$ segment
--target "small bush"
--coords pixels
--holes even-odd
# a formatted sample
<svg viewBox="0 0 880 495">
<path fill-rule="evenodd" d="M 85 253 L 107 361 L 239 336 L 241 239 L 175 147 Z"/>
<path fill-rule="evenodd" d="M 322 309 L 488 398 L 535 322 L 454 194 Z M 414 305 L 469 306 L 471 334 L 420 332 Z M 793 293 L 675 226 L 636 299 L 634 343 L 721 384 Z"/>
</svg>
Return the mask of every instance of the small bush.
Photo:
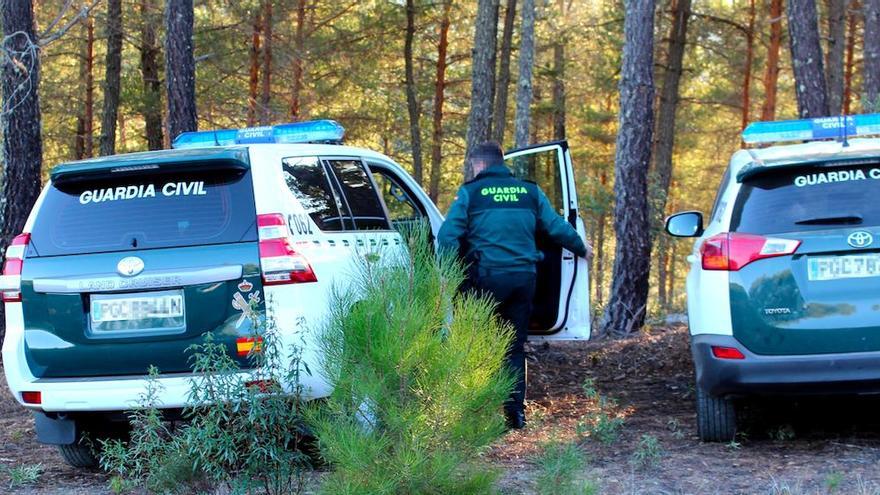
<svg viewBox="0 0 880 495">
<path fill-rule="evenodd" d="M 579 495 L 594 494 L 598 492 L 598 487 L 594 480 L 579 480 L 578 476 L 586 469 L 586 459 L 575 443 L 552 442 L 544 446 L 543 452 L 536 460 L 538 472 L 535 478 L 537 494 L 542 495 Z"/>
<path fill-rule="evenodd" d="M 310 411 L 321 453 L 333 468 L 321 489 L 327 494 L 418 494 L 479 493 L 490 492 L 496 473 L 478 460 L 478 452 L 504 432 L 502 408 L 514 381 L 504 367 L 504 356 L 510 342 L 510 331 L 493 317 L 493 306 L 488 300 L 456 294 L 464 273 L 459 262 L 450 256 L 434 256 L 424 230 L 406 236 L 407 255 L 398 257 L 388 252 L 367 256 L 357 271 L 355 285 L 349 291 L 337 291 L 332 298 L 333 313 L 323 334 L 323 368 L 334 391 L 324 408 Z"/>
<path fill-rule="evenodd" d="M 605 411 L 600 411 L 586 416 L 577 424 L 576 429 L 577 436 L 586 437 L 598 441 L 606 445 L 610 445 L 618 439 L 621 429 L 624 424 L 624 419 L 613 415 Z"/>
<path fill-rule="evenodd" d="M 652 468 L 657 466 L 662 458 L 663 451 L 656 436 L 648 434 L 643 434 L 639 442 L 637 449 L 632 456 L 632 463 L 637 467 L 648 468 Z"/>
<path fill-rule="evenodd" d="M 43 468 L 42 464 L 31 464 L 29 465 L 20 465 L 12 467 L 2 466 L 9 480 L 8 484 L 9 488 L 15 488 L 35 484 L 39 479 L 43 472 Z"/>
</svg>

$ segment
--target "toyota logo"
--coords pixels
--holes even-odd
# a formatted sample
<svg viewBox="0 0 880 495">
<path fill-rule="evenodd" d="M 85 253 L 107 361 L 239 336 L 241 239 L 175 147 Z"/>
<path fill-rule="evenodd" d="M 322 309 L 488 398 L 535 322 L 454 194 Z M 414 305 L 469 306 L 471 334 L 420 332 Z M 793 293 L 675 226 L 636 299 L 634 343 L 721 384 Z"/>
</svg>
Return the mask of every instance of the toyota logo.
<svg viewBox="0 0 880 495">
<path fill-rule="evenodd" d="M 144 261 L 138 257 L 133 256 L 124 258 L 118 262 L 117 270 L 120 275 L 127 277 L 131 277 L 140 274 L 144 269 Z"/>
<path fill-rule="evenodd" d="M 873 243 L 873 236 L 869 232 L 863 231 L 857 231 L 852 233 L 848 236 L 847 241 L 849 245 L 855 248 L 863 248 L 867 247 Z"/>
</svg>

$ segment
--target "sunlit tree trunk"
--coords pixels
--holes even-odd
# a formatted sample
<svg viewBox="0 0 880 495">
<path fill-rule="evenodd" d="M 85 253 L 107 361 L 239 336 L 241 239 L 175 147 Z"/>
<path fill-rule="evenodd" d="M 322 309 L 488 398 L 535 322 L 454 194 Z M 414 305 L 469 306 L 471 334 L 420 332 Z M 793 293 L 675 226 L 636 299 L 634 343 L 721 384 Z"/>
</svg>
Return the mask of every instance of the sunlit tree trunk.
<svg viewBox="0 0 880 495">
<path fill-rule="evenodd" d="M 175 139 L 181 132 L 197 130 L 197 119 L 195 93 L 195 62 L 193 50 L 193 28 L 194 16 L 192 0 L 165 1 L 165 75 L 168 106 L 168 135 L 170 140 Z"/>
<path fill-rule="evenodd" d="M 263 18 L 262 75 L 262 86 L 260 103 L 261 111 L 260 121 L 261 125 L 268 125 L 272 122 L 271 99 L 271 87 L 273 47 L 272 39 L 273 35 L 273 0 L 264 0 Z"/>
<path fill-rule="evenodd" d="M 848 0 L 826 0 L 828 20 L 828 35 L 826 59 L 826 82 L 827 86 L 829 111 L 831 115 L 839 115 L 842 110 L 844 87 L 844 61 L 846 45 L 846 32 L 847 22 L 846 13 L 848 6 Z"/>
<path fill-rule="evenodd" d="M 746 32 L 746 58 L 743 77 L 742 102 L 742 106 L 741 129 L 745 129 L 750 120 L 750 111 L 751 105 L 750 94 L 752 74 L 752 68 L 754 56 L 755 22 L 756 15 L 755 0 L 750 0 L 749 9 L 749 21 Z"/>
<path fill-rule="evenodd" d="M 535 0 L 523 0 L 521 12 L 521 40 L 519 54 L 519 71 L 516 98 L 515 131 L 515 146 L 519 148 L 529 145 L 530 108 L 533 95 L 533 86 L 532 77 L 534 61 L 535 41 L 534 37 L 535 19 Z"/>
<path fill-rule="evenodd" d="M 880 0 L 863 0 L 864 24 L 864 49 L 863 84 L 864 110 L 871 112 L 880 111 Z"/>
<path fill-rule="evenodd" d="M 515 26 L 517 0 L 507 0 L 504 21 L 497 82 L 496 87 L 493 117 L 492 140 L 503 144 L 506 127 L 507 111 L 510 79 L 511 78 L 510 69 L 514 24 Z"/>
<path fill-rule="evenodd" d="M 254 15 L 251 34 L 251 43 L 249 49 L 249 67 L 248 90 L 248 104 L 247 125 L 251 127 L 255 126 L 257 122 L 260 60 L 261 48 L 262 24 L 262 13 L 259 9 Z"/>
<path fill-rule="evenodd" d="M 828 115 L 828 106 L 824 67 L 819 35 L 818 22 L 815 0 L 799 0 L 788 2 L 788 16 L 791 56 L 794 70 L 796 93 L 798 105 L 798 112 L 801 118 L 814 118 Z"/>
<path fill-rule="evenodd" d="M 413 176 L 418 184 L 423 184 L 423 169 L 421 135 L 420 121 L 421 111 L 418 100 L 414 73 L 413 50 L 413 44 L 415 32 L 415 0 L 406 0 L 406 25 L 404 49 L 405 79 L 405 89 L 408 111 L 413 164 Z"/>
<path fill-rule="evenodd" d="M 291 120 L 295 122 L 301 119 L 302 110 L 301 107 L 301 96 L 303 85 L 304 64 L 305 52 L 305 22 L 306 6 L 307 0 L 297 0 L 296 22 L 294 38 L 293 69 L 293 81 L 290 108 L 290 112 Z"/>
<path fill-rule="evenodd" d="M 122 25 L 122 0 L 107 0 L 107 17 L 106 24 L 107 46 L 105 65 L 104 94 L 99 151 L 102 156 L 115 154 L 117 120 L 120 101 L 121 83 L 122 43 L 123 38 Z"/>
<path fill-rule="evenodd" d="M 639 330 L 644 322 L 646 310 L 650 269 L 650 254 L 651 248 L 647 178 L 651 158 L 654 120 L 653 107 L 654 102 L 653 61 L 654 0 L 625 0 L 624 42 L 620 83 L 620 102 L 618 135 L 616 144 L 614 193 L 615 197 L 614 222 L 616 241 L 614 267 L 610 295 L 601 326 L 606 333 L 627 334 Z"/>
<path fill-rule="evenodd" d="M 782 0 L 770 0 L 769 20 L 770 26 L 770 34 L 764 79 L 764 91 L 765 99 L 762 107 L 761 120 L 766 121 L 771 121 L 775 119 L 776 109 L 778 74 L 779 76 L 779 60 L 782 37 L 783 8 Z"/>
<path fill-rule="evenodd" d="M 159 49 L 156 32 L 158 23 L 157 7 L 153 0 L 141 0 L 140 6 L 143 25 L 141 35 L 140 61 L 143 83 L 143 115 L 145 122 L 145 131 L 148 149 L 153 150 L 163 149 L 162 104 L 159 60 Z"/>
<path fill-rule="evenodd" d="M 597 241 L 595 247 L 595 270 L 593 271 L 595 280 L 595 299 L 596 303 L 600 308 L 604 303 L 604 286 L 605 288 L 604 278 L 606 267 L 606 231 L 607 215 L 604 208 L 600 212 L 597 219 Z M 607 185 L 607 173 L 603 170 L 600 176 L 600 181 L 603 191 Z"/>
<path fill-rule="evenodd" d="M 492 96 L 494 92 L 494 59 L 495 43 L 497 4 L 497 0 L 479 0 L 476 14 L 474 42 L 472 52 L 472 68 L 470 109 L 466 134 L 466 158 L 463 169 L 464 177 L 466 181 L 473 178 L 473 171 L 467 158 L 474 146 L 490 138 L 493 105 Z"/>
<path fill-rule="evenodd" d="M 567 16 L 565 0 L 557 0 L 558 11 L 557 15 L 559 16 L 557 24 L 556 41 L 553 46 L 554 53 L 553 74 L 553 140 L 562 140 L 566 138 L 566 111 L 565 88 L 565 34 L 563 24 L 564 20 Z"/>
<path fill-rule="evenodd" d="M 439 190 L 441 174 L 442 158 L 443 124 L 443 111 L 445 96 L 447 60 L 448 36 L 450 25 L 450 14 L 453 0 L 443 0 L 442 9 L 442 16 L 440 22 L 435 81 L 435 89 L 433 103 L 432 136 L 431 165 L 430 175 L 429 196 L 435 203 L 439 197 Z"/>
<path fill-rule="evenodd" d="M 847 32 L 848 30 L 847 40 L 845 70 L 844 79 L 844 86 L 843 105 L 845 114 L 851 114 L 851 107 L 853 87 L 854 58 L 855 46 L 855 42 L 857 34 L 857 22 L 858 16 L 855 10 L 859 8 L 857 0 L 852 2 L 851 8 L 847 15 L 848 22 Z"/>
<path fill-rule="evenodd" d="M 93 156 L 94 96 L 94 78 L 93 74 L 94 58 L 94 20 L 90 17 L 83 21 L 83 25 L 86 35 L 83 52 L 81 56 L 80 79 L 83 84 L 83 104 L 80 114 L 77 119 L 77 131 L 74 155 L 76 159 L 89 158 Z"/>
</svg>

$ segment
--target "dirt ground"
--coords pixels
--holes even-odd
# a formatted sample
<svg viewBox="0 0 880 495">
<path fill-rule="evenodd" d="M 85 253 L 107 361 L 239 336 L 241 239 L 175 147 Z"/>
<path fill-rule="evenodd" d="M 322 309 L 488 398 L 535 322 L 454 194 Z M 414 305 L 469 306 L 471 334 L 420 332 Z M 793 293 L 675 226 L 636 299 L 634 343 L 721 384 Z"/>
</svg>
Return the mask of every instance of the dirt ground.
<svg viewBox="0 0 880 495">
<path fill-rule="evenodd" d="M 529 373 L 529 426 L 524 431 L 509 433 L 487 453 L 487 460 L 503 470 L 499 488 L 503 494 L 535 493 L 534 479 L 542 469 L 536 459 L 550 442 L 573 442 L 587 460 L 579 478 L 596 480 L 601 494 L 857 494 L 880 494 L 880 399 L 868 398 L 765 401 L 749 405 L 746 429 L 735 444 L 702 444 L 695 436 L 692 371 L 685 327 L 659 329 L 627 340 L 542 345 L 534 348 Z M 35 443 L 32 420 L 24 410 L 16 405 L 4 386 L 0 388 L 0 466 L 7 468 L 42 464 L 42 473 L 35 484 L 11 489 L 7 469 L 0 470 L 0 493 L 26 493 L 91 494 L 108 493 L 106 474 L 84 473 L 67 467 L 53 449 Z M 579 423 L 589 425 L 599 410 L 624 419 L 617 440 L 605 444 L 591 437 Z M 634 460 L 644 434 L 657 438 L 653 465 L 638 464 Z M 584 382 L 593 379 L 596 395 L 585 392 Z"/>
</svg>

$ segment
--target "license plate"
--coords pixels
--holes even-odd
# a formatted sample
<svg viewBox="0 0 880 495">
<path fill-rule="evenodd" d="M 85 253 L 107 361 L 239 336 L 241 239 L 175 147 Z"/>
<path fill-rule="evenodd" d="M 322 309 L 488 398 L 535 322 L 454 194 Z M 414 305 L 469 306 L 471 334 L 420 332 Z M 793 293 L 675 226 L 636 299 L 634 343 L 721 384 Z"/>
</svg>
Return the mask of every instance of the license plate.
<svg viewBox="0 0 880 495">
<path fill-rule="evenodd" d="M 862 255 L 853 255 L 829 257 L 822 257 L 808 258 L 808 280 L 813 281 L 819 281 L 858 278 L 880 277 L 880 254 L 864 254 Z"/>
<path fill-rule="evenodd" d="M 184 296 L 182 290 L 152 292 L 133 294 L 118 294 L 92 295 L 90 301 L 90 317 L 92 330 L 97 332 L 139 330 L 168 330 L 184 328 L 185 319 Z"/>
</svg>

